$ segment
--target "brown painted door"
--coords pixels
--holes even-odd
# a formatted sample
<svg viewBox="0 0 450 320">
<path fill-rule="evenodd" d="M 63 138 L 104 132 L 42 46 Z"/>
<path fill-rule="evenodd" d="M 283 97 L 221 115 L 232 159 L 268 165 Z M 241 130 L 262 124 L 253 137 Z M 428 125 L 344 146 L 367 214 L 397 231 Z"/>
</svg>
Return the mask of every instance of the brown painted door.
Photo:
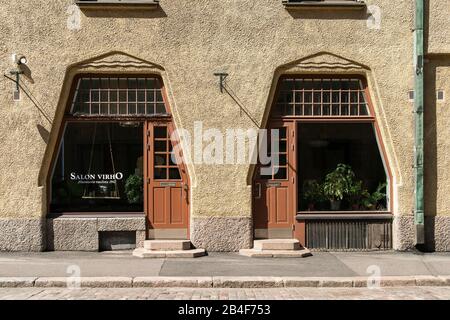
<svg viewBox="0 0 450 320">
<path fill-rule="evenodd" d="M 170 123 L 160 123 L 146 122 L 146 167 L 147 187 L 145 191 L 147 195 L 146 200 L 146 204 L 150 239 L 188 239 L 189 183 L 187 173 L 184 166 L 179 159 L 181 155 L 174 155 L 174 146 L 178 141 L 172 141 L 170 137 L 173 131 Z"/>
<path fill-rule="evenodd" d="M 292 236 L 295 212 L 295 170 L 295 133 L 294 126 L 290 123 L 272 123 L 268 131 L 268 141 L 273 140 L 269 137 L 274 137 L 274 130 L 278 130 L 279 141 L 277 150 L 273 147 L 273 143 L 269 142 L 268 153 L 278 157 L 278 163 L 273 163 L 269 165 L 263 163 L 258 166 L 253 185 L 253 209 L 255 233 L 255 238 L 291 238 Z"/>
</svg>

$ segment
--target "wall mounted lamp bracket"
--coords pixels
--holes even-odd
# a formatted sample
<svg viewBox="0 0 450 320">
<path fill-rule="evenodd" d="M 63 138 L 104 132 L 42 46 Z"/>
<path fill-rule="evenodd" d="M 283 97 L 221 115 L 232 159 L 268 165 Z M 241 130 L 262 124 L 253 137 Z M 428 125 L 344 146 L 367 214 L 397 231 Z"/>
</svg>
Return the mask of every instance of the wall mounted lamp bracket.
<svg viewBox="0 0 450 320">
<path fill-rule="evenodd" d="M 225 83 L 225 81 L 229 74 L 227 73 L 214 73 L 214 76 L 218 76 L 219 78 L 219 83 L 220 91 L 222 94 L 225 87 L 224 85 Z"/>
</svg>

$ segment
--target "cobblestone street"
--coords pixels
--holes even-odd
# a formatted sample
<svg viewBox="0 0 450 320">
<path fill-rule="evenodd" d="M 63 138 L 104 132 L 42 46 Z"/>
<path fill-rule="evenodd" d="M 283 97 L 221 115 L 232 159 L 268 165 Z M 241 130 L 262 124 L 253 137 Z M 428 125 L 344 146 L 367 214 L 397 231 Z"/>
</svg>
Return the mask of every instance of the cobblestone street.
<svg viewBox="0 0 450 320">
<path fill-rule="evenodd" d="M 149 288 L 105 289 L 101 288 L 89 289 L 72 289 L 50 288 L 46 289 L 36 288 L 0 288 L 0 300 L 72 300 L 94 299 L 135 300 L 236 300 L 275 300 L 334 299 L 395 300 L 446 300 L 450 299 L 450 287 L 405 287 L 403 288 L 384 288 L 378 289 L 356 288 L 285 288 L 263 289 L 202 289 L 180 288 Z"/>
</svg>

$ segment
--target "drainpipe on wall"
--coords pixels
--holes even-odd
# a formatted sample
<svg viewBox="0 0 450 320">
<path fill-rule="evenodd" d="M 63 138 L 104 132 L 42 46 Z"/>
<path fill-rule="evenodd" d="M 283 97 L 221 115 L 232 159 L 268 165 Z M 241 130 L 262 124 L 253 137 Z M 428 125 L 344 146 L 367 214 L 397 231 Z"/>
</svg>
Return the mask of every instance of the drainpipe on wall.
<svg viewBox="0 0 450 320">
<path fill-rule="evenodd" d="M 424 217 L 424 129 L 424 0 L 415 0 L 415 27 L 414 31 L 415 45 L 415 97 L 414 101 L 415 127 L 415 208 L 414 212 L 415 234 L 415 246 L 425 244 Z"/>
</svg>

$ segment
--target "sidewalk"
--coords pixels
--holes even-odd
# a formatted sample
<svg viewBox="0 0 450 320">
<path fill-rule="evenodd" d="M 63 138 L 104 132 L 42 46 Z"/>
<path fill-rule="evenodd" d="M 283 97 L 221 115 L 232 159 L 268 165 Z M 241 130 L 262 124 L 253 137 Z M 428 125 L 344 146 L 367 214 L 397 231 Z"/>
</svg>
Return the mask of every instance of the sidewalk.
<svg viewBox="0 0 450 320">
<path fill-rule="evenodd" d="M 47 252 L 43 253 L 0 253 L 0 287 L 22 286 L 61 287 L 66 285 L 66 277 L 73 275 L 68 271 L 79 268 L 82 286 L 89 287 L 253 287 L 300 287 L 304 286 L 321 287 L 359 287 L 367 285 L 367 278 L 380 270 L 381 286 L 398 286 L 431 285 L 450 286 L 450 253 L 421 254 L 392 252 L 358 253 L 333 253 L 315 252 L 312 257 L 300 259 L 290 258 L 249 258 L 233 253 L 211 253 L 205 257 L 193 259 L 141 259 L 131 256 L 131 252 L 114 253 L 110 252 L 98 253 L 68 252 Z"/>
</svg>

